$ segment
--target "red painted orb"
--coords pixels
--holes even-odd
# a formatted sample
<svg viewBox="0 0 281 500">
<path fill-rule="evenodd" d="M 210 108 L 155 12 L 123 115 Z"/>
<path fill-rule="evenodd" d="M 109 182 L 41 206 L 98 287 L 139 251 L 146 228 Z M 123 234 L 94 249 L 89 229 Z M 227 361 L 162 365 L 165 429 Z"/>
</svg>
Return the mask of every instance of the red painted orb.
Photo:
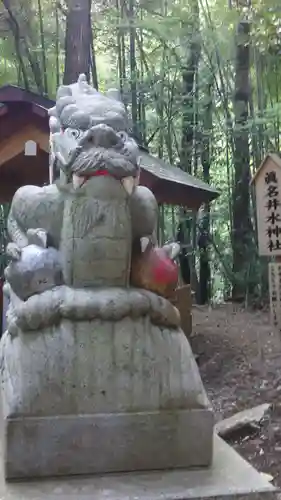
<svg viewBox="0 0 281 500">
<path fill-rule="evenodd" d="M 134 286 L 146 289 L 164 297 L 169 298 L 173 295 L 178 283 L 178 266 L 174 261 L 170 259 L 165 250 L 159 247 L 148 248 L 144 253 L 132 258 L 131 284 Z"/>
</svg>

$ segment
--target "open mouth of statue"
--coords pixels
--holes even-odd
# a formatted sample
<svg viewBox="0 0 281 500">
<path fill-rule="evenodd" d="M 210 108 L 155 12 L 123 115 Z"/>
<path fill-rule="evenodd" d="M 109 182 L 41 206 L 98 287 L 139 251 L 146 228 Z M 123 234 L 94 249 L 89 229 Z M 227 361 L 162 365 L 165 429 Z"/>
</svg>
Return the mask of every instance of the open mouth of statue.
<svg viewBox="0 0 281 500">
<path fill-rule="evenodd" d="M 92 172 L 86 175 L 81 175 L 73 174 L 72 179 L 73 188 L 76 190 L 83 187 L 90 178 L 97 177 L 105 176 L 108 177 L 113 177 L 107 170 L 101 169 L 94 172 Z M 133 192 L 138 183 L 138 179 L 132 176 L 121 178 L 120 181 L 127 194 L 131 195 Z"/>
</svg>

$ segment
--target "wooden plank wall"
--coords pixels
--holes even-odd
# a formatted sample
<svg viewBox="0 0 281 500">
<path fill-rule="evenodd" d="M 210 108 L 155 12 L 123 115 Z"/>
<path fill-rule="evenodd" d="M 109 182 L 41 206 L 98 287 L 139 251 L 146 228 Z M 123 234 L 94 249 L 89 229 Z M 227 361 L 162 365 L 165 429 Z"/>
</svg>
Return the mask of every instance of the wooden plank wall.
<svg viewBox="0 0 281 500">
<path fill-rule="evenodd" d="M 173 301 L 174 304 L 178 309 L 180 313 L 182 330 L 183 330 L 187 338 L 189 338 L 192 332 L 192 302 L 191 285 L 185 285 L 180 287 L 176 290 L 175 297 Z"/>
</svg>

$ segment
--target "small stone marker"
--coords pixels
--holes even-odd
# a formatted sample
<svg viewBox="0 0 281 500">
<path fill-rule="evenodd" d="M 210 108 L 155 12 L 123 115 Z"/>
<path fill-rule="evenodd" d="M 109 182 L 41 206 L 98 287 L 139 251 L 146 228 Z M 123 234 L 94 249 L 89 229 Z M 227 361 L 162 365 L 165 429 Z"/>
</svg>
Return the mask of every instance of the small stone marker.
<svg viewBox="0 0 281 500">
<path fill-rule="evenodd" d="M 218 435 L 224 438 L 228 437 L 235 432 L 246 427 L 253 427 L 253 429 L 260 425 L 262 421 L 270 410 L 272 405 L 266 403 L 255 407 L 248 410 L 245 410 L 219 422 L 215 426 L 215 430 Z"/>
</svg>

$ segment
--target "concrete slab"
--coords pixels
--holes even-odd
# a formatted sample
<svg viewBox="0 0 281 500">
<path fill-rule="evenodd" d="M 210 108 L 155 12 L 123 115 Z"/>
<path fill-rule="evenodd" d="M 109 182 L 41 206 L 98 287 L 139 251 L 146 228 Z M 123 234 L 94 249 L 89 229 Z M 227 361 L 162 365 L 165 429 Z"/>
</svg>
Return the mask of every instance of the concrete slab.
<svg viewBox="0 0 281 500">
<path fill-rule="evenodd" d="M 232 498 L 249 499 L 266 498 L 271 499 L 276 498 L 276 489 L 258 472 L 242 458 L 228 445 L 217 436 L 214 437 L 214 460 L 211 468 L 198 470 L 184 470 L 142 473 L 132 473 L 79 478 L 66 478 L 58 480 L 48 480 L 37 482 L 5 484 L 3 478 L 3 470 L 0 488 L 0 496 L 1 500 L 100 500 L 186 500 L 211 498 L 215 499 Z"/>
</svg>

